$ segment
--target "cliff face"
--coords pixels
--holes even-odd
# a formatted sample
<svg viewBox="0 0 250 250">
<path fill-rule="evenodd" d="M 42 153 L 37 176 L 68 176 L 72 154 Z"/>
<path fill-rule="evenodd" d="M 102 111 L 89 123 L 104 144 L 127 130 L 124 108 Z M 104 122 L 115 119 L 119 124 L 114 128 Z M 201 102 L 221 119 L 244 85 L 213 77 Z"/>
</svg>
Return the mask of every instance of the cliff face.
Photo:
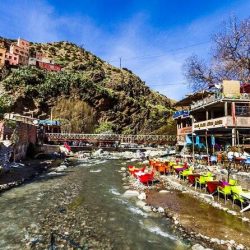
<svg viewBox="0 0 250 250">
<path fill-rule="evenodd" d="M 172 129 L 172 124 L 169 119 L 172 113 L 171 101 L 166 97 L 153 91 L 137 76 L 127 69 L 119 69 L 103 61 L 99 58 L 87 51 L 71 43 L 65 42 L 55 42 L 57 43 L 36 44 L 38 43 L 31 44 L 30 51 L 30 55 L 34 56 L 36 52 L 40 52 L 52 59 L 63 67 L 62 72 L 49 72 L 30 66 L 25 66 L 10 70 L 5 68 L 2 71 L 2 78 L 0 88 L 3 93 L 0 99 L 0 104 L 3 103 L 3 109 L 25 114 L 33 114 L 34 117 L 43 118 L 48 118 L 52 114 L 54 119 L 62 119 L 65 129 L 75 132 L 101 132 L 109 130 L 118 133 L 165 133 Z"/>
</svg>

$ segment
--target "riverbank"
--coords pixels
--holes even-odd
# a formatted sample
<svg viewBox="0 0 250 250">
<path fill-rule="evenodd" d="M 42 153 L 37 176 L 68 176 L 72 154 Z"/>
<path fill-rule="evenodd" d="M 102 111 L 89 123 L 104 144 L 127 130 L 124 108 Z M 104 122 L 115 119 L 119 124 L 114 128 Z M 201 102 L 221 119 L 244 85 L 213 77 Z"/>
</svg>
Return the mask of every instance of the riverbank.
<svg viewBox="0 0 250 250">
<path fill-rule="evenodd" d="M 0 174 L 0 192 L 2 192 L 18 186 L 24 183 L 33 179 L 49 169 L 57 167 L 62 161 L 62 159 L 54 160 L 45 160 L 34 159 L 30 160 L 24 161 L 21 163 L 14 163 L 10 164 L 10 168 L 9 170 L 5 172 Z"/>
<path fill-rule="evenodd" d="M 177 230 L 182 231 L 186 238 L 192 239 L 193 242 L 196 242 L 200 245 L 198 249 L 210 248 L 217 249 L 250 249 L 250 239 L 249 227 L 250 215 L 248 211 L 243 214 L 239 212 L 240 208 L 236 206 L 232 210 L 232 204 L 228 201 L 225 206 L 222 202 L 218 202 L 211 196 L 202 192 L 198 192 L 187 183 L 179 179 L 173 175 L 157 175 L 155 179 L 158 179 L 157 183 L 147 187 L 139 183 L 138 180 L 128 174 L 123 167 L 123 176 L 124 188 L 130 190 L 125 192 L 125 195 L 129 194 L 129 191 L 133 196 L 133 190 L 138 192 L 134 194 L 139 200 L 138 205 L 141 205 L 144 210 L 148 212 L 159 212 L 164 216 L 171 220 L 175 226 Z"/>
</svg>

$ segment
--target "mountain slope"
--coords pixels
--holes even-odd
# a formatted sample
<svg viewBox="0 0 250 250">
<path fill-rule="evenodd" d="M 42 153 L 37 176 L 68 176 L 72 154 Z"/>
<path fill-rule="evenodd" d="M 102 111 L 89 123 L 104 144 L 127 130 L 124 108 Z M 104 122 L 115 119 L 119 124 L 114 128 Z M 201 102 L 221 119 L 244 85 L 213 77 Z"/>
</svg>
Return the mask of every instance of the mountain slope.
<svg viewBox="0 0 250 250">
<path fill-rule="evenodd" d="M 23 114 L 32 114 L 36 117 L 41 118 L 49 118 L 52 112 L 53 118 L 61 119 L 66 129 L 72 132 L 101 132 L 108 130 L 118 133 L 165 133 L 168 120 L 167 130 L 172 129 L 172 124 L 169 119 L 171 117 L 172 109 L 170 100 L 164 96 L 151 90 L 145 84 L 140 78 L 127 69 L 119 69 L 109 64 L 82 48 L 68 42 L 56 42 L 43 44 L 35 43 L 31 44 L 30 52 L 30 56 L 34 56 L 36 52 L 41 52 L 50 58 L 54 58 L 55 62 L 63 66 L 63 71 L 59 72 L 49 72 L 29 66 L 25 66 L 10 70 L 3 69 L 4 74 L 1 83 L 5 93 L 1 98 L 7 99 L 6 109 Z"/>
</svg>

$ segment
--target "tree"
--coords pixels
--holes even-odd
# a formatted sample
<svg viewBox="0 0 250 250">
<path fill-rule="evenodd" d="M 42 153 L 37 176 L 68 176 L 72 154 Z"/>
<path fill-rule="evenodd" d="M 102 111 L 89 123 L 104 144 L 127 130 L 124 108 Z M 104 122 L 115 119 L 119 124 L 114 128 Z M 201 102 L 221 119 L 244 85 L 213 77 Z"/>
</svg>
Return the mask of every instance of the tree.
<svg viewBox="0 0 250 250">
<path fill-rule="evenodd" d="M 184 64 L 184 74 L 191 84 L 191 88 L 195 91 L 205 89 L 214 84 L 221 82 L 225 79 L 230 80 L 239 80 L 243 82 L 250 82 L 250 17 L 241 21 L 234 17 L 235 18 L 230 18 L 221 25 L 222 29 L 211 38 L 215 45 L 212 48 L 212 55 L 208 62 L 206 62 L 195 55 L 188 58 Z"/>
</svg>

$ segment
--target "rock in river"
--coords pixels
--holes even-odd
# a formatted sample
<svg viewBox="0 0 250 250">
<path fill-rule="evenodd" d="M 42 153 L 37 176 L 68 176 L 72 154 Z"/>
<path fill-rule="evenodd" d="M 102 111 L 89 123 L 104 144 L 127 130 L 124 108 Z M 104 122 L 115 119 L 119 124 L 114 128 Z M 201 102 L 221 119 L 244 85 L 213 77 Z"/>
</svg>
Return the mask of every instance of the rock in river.
<svg viewBox="0 0 250 250">
<path fill-rule="evenodd" d="M 123 196 L 128 197 L 138 197 L 139 193 L 138 191 L 134 190 L 127 190 L 123 195 Z"/>
</svg>

